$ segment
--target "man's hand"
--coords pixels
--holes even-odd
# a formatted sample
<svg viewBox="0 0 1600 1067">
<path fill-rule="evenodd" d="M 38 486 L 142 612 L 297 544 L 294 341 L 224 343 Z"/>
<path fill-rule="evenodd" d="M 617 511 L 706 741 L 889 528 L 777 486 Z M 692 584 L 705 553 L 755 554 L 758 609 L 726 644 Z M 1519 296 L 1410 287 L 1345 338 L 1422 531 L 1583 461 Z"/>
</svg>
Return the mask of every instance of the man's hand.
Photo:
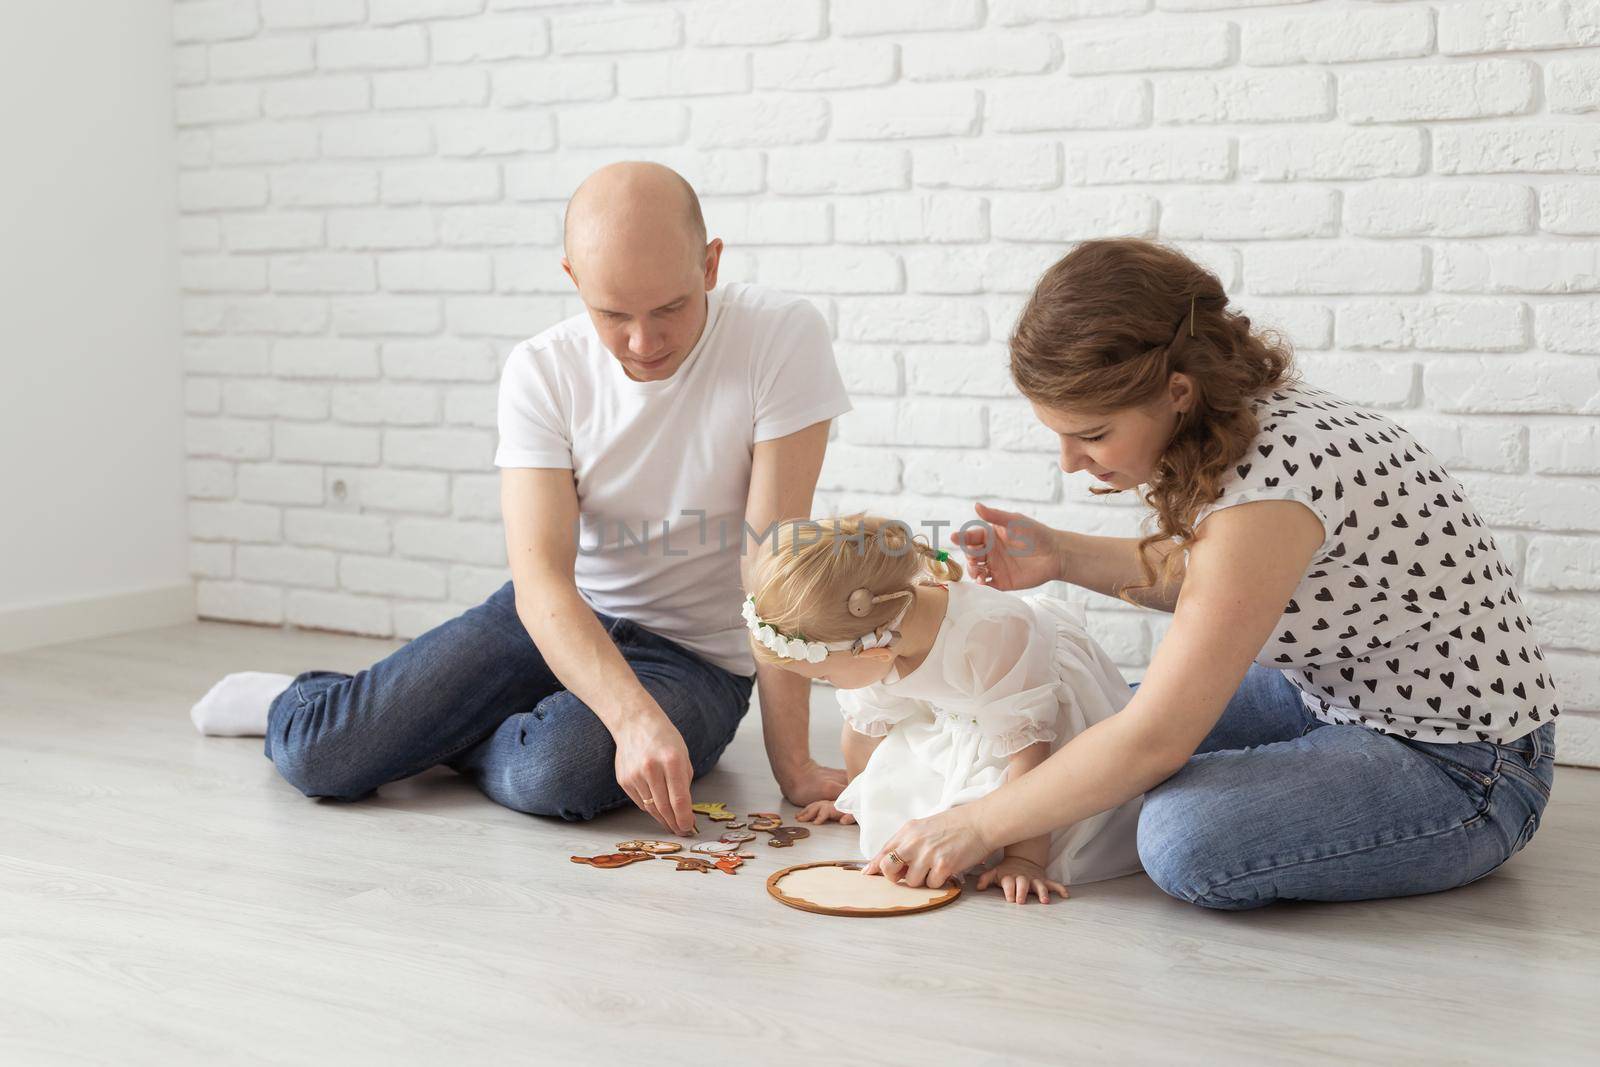
<svg viewBox="0 0 1600 1067">
<path fill-rule="evenodd" d="M 798 772 L 788 776 L 780 784 L 786 799 L 798 807 L 805 808 L 818 801 L 833 801 L 847 784 L 845 773 L 842 769 L 826 767 L 809 758 Z"/>
<path fill-rule="evenodd" d="M 693 834 L 695 826 L 690 789 L 693 768 L 683 737 L 660 708 L 656 707 L 631 716 L 614 734 L 616 749 L 615 771 L 617 780 L 632 801 L 669 832 L 684 835 Z"/>
</svg>

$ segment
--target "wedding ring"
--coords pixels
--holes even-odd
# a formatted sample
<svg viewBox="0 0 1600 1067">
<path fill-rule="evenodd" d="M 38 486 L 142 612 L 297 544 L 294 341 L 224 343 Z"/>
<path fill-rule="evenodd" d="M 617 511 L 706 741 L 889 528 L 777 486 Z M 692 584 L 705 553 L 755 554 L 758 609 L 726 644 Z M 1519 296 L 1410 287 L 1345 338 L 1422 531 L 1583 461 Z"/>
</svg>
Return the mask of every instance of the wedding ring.
<svg viewBox="0 0 1600 1067">
<path fill-rule="evenodd" d="M 886 857 L 897 865 L 908 866 L 896 851 L 890 850 Z"/>
</svg>

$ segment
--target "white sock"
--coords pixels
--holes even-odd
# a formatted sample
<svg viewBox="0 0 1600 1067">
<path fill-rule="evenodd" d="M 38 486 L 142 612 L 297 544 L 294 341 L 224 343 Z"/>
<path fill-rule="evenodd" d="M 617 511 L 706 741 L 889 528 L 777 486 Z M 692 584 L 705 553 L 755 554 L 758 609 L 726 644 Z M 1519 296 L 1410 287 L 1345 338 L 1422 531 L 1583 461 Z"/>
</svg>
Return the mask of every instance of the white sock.
<svg viewBox="0 0 1600 1067">
<path fill-rule="evenodd" d="M 294 681 L 291 675 L 251 671 L 229 674 L 213 686 L 191 709 L 191 718 L 200 733 L 213 736 L 265 736 L 269 710 L 273 700 Z"/>
</svg>

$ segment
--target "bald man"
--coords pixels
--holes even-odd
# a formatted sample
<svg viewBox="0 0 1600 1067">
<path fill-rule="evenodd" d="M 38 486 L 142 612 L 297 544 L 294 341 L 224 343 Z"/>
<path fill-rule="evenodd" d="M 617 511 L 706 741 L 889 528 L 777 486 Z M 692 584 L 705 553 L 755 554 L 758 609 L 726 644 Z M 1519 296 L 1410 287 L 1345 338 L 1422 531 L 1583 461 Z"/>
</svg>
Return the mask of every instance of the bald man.
<svg viewBox="0 0 1600 1067">
<path fill-rule="evenodd" d="M 498 465 L 511 580 L 486 601 L 358 674 L 231 675 L 195 707 L 195 722 L 206 732 L 229 713 L 265 709 L 266 752 L 284 778 L 308 796 L 354 798 L 440 763 L 466 774 L 493 800 L 520 811 L 582 820 L 632 801 L 671 833 L 693 832 L 690 781 L 713 767 L 745 712 L 758 679 L 768 760 L 783 794 L 797 806 L 838 795 L 843 772 L 816 764 L 808 750 L 808 681 L 753 663 L 741 617 L 742 565 L 759 535 L 781 519 L 809 515 L 831 420 L 850 409 L 822 316 L 806 301 L 750 285 L 717 286 L 722 241 L 708 240 L 697 196 L 685 180 L 664 166 L 628 162 L 608 167 L 587 178 L 568 203 L 563 264 L 587 310 L 516 346 L 505 365 L 500 388 Z"/>
</svg>

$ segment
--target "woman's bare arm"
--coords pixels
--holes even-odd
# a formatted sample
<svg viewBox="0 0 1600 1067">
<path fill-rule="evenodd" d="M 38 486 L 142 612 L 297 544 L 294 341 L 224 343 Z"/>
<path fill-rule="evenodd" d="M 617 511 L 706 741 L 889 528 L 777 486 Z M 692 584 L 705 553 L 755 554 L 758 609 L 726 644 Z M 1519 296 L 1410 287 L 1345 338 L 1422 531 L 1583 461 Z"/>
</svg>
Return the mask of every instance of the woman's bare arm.
<svg viewBox="0 0 1600 1067">
<path fill-rule="evenodd" d="M 1138 552 L 1139 539 L 1096 536 L 1058 530 L 1054 532 L 1062 580 L 1116 598 L 1126 586 L 1142 583 L 1144 579 Z M 1182 561 L 1171 583 L 1156 585 L 1130 593 L 1130 599 L 1143 606 L 1170 613 L 1174 611 L 1184 579 Z M 1176 542 L 1157 542 L 1148 550 L 1158 578 L 1165 560 L 1176 548 Z"/>
<path fill-rule="evenodd" d="M 1291 501 L 1263 501 L 1229 507 L 1206 518 L 1191 553 L 1187 575 L 1171 628 L 1160 645 L 1141 686 L 1125 709 L 1078 735 L 1034 770 L 967 807 L 983 840 L 994 848 L 1037 836 L 1117 806 L 1153 787 L 1180 769 L 1209 732 L 1267 639 L 1325 535 L 1320 521 L 1307 507 Z"/>
</svg>

